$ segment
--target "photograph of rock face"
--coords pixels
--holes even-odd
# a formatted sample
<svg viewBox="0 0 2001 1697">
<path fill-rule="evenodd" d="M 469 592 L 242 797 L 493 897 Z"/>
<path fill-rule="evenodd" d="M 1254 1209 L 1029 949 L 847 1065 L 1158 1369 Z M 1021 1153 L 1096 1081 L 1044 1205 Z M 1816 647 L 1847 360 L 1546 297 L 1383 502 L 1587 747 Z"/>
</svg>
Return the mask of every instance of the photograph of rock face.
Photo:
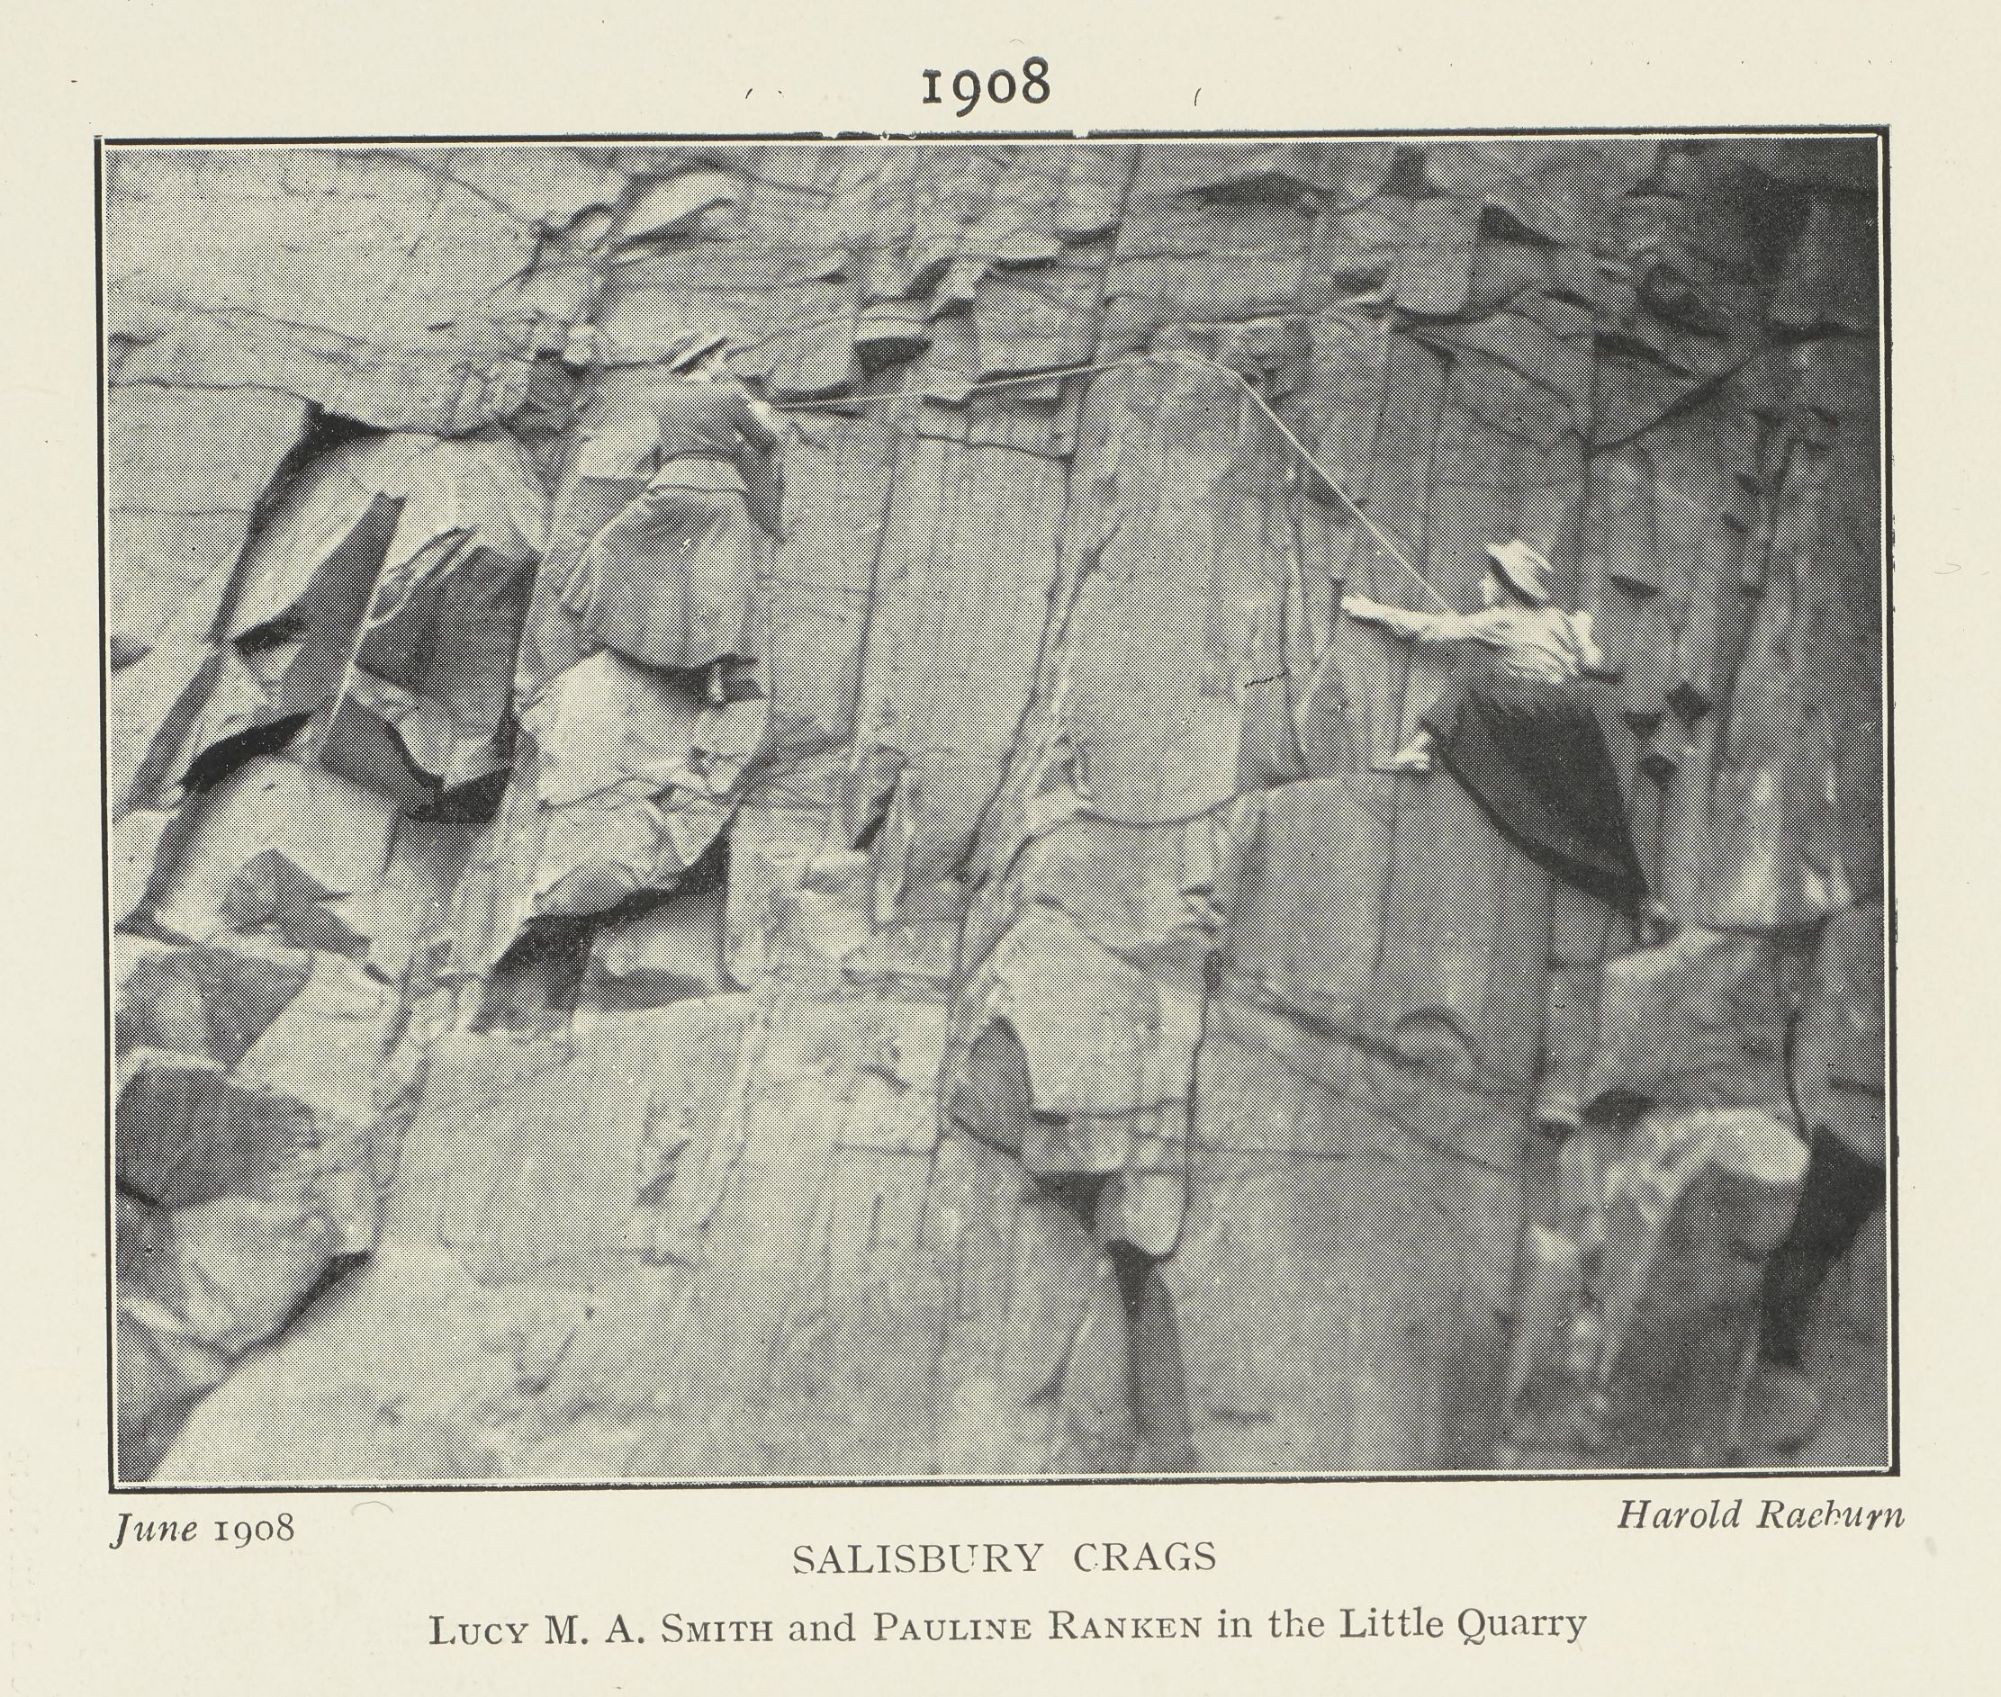
<svg viewBox="0 0 2001 1697">
<path fill-rule="evenodd" d="M 1878 137 L 1733 135 L 1233 141 L 104 147 L 103 156 L 109 954 L 115 1031 L 115 1479 L 169 1485 L 1885 1468 L 1890 1447 Z"/>
</svg>

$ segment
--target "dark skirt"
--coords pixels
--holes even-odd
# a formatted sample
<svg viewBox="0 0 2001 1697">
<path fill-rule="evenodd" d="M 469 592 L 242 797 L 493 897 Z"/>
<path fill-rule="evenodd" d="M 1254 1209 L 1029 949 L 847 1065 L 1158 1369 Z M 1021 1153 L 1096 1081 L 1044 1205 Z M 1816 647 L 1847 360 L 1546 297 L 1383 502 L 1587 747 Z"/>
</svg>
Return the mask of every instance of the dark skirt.
<svg viewBox="0 0 2001 1697">
<path fill-rule="evenodd" d="M 1619 777 L 1598 718 L 1581 694 L 1561 686 L 1516 678 L 1482 667 L 1460 674 L 1422 721 L 1435 735 L 1438 759 L 1476 801 L 1502 835 L 1554 876 L 1588 892 L 1636 921 L 1650 891 L 1632 842 Z"/>
<path fill-rule="evenodd" d="M 561 594 L 590 640 L 649 666 L 687 671 L 726 658 L 742 661 L 755 658 L 756 536 L 741 492 L 657 485 L 647 489 L 606 527 L 580 558 Z"/>
</svg>

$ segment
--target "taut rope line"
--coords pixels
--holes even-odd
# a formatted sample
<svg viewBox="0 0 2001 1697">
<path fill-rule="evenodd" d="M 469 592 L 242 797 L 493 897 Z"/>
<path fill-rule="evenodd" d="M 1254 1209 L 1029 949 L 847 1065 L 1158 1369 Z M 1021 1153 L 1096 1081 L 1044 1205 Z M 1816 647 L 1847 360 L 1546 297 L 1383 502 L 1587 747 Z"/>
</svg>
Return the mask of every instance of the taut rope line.
<svg viewBox="0 0 2001 1697">
<path fill-rule="evenodd" d="M 1306 463 L 1354 516 L 1377 547 L 1445 612 L 1453 609 L 1317 459 L 1243 375 L 1231 367 L 1190 350 L 1138 354 L 1111 361 L 1048 369 L 1025 375 L 974 381 L 966 392 L 1026 385 L 1148 364 L 1157 361 L 1204 367 L 1236 380 L 1300 459 Z M 873 395 L 840 397 L 836 400 L 765 403 L 774 411 L 827 410 L 830 406 L 931 397 L 929 390 L 908 389 Z"/>
</svg>

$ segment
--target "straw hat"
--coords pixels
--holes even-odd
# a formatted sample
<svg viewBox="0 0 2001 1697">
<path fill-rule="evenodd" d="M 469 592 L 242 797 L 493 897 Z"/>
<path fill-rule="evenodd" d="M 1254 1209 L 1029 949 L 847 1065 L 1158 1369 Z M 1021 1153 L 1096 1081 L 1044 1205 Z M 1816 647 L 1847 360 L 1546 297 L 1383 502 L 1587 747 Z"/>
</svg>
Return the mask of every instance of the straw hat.
<svg viewBox="0 0 2001 1697">
<path fill-rule="evenodd" d="M 1494 563 L 1494 570 L 1523 598 L 1535 605 L 1546 605 L 1550 598 L 1548 586 L 1551 568 L 1547 560 L 1524 542 L 1517 540 L 1503 544 L 1488 545 L 1486 551 Z"/>
</svg>

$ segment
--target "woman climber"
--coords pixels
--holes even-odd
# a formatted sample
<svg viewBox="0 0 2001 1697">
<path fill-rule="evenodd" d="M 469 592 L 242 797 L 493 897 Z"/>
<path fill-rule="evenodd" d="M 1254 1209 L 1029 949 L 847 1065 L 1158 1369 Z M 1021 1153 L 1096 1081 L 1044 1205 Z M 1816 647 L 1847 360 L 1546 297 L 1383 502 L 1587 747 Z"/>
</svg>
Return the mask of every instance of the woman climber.
<svg viewBox="0 0 2001 1697">
<path fill-rule="evenodd" d="M 1440 758 L 1504 836 L 1552 874 L 1596 896 L 1629 918 L 1643 943 L 1658 941 L 1666 926 L 1665 913 L 1652 898 L 1629 833 L 1621 785 L 1598 718 L 1579 688 L 1584 675 L 1601 664 L 1588 615 L 1572 614 L 1550 604 L 1548 561 L 1522 541 L 1487 547 L 1491 563 L 1483 585 L 1483 610 L 1472 614 L 1413 612 L 1354 596 L 1343 599 L 1343 612 L 1357 621 L 1377 625 L 1399 640 L 1465 648 L 1445 695 L 1423 717 L 1419 733 L 1378 770 L 1424 773 Z"/>
<path fill-rule="evenodd" d="M 652 473 L 645 491 L 611 521 L 581 557 L 562 590 L 562 602 L 579 618 L 585 637 L 647 665 L 699 676 L 705 700 L 715 704 L 756 694 L 747 674 L 755 656 L 756 545 L 752 518 L 777 539 L 777 436 L 765 405 L 753 399 L 725 364 L 730 344 L 721 335 L 698 335 L 684 342 L 667 363 L 675 378 L 652 399 L 656 438 Z"/>
</svg>

